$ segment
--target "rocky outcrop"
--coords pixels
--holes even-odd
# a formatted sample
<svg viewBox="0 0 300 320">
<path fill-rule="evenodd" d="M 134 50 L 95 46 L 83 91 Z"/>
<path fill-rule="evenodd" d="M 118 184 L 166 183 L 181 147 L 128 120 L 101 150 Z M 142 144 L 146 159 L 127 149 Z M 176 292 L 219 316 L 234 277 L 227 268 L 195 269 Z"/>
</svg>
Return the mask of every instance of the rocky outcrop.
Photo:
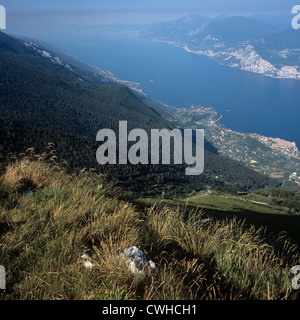
<svg viewBox="0 0 300 320">
<path fill-rule="evenodd" d="M 226 65 L 230 67 L 237 68 L 246 71 L 260 74 L 271 77 L 278 78 L 283 78 L 300 80 L 300 71 L 298 66 L 283 66 L 277 67 L 268 61 L 264 59 L 257 53 L 252 45 L 248 44 L 247 45 L 241 46 L 237 48 L 232 48 L 220 51 L 216 50 L 191 50 L 187 45 L 183 46 L 186 51 L 207 56 L 213 59 L 221 64 Z"/>
<path fill-rule="evenodd" d="M 42 57 L 51 61 L 52 63 L 57 64 L 66 68 L 72 71 L 73 71 L 70 65 L 66 63 L 61 59 L 58 57 L 54 56 L 50 53 L 39 46 L 39 45 L 32 41 L 28 41 L 24 43 L 26 47 L 37 55 L 41 56 Z"/>
<path fill-rule="evenodd" d="M 154 262 L 150 260 L 144 252 L 140 249 L 135 246 L 129 248 L 126 248 L 122 254 L 120 254 L 120 258 L 124 260 L 129 267 L 132 273 L 136 274 L 137 273 L 144 273 L 147 269 L 154 270 L 157 268 Z"/>
</svg>

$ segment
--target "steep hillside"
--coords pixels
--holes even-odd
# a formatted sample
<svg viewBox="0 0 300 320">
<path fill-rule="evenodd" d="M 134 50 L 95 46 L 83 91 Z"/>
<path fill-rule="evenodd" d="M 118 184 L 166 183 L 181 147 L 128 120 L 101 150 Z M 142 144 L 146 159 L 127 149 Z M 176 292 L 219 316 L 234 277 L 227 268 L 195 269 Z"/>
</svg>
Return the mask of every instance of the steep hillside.
<svg viewBox="0 0 300 320">
<path fill-rule="evenodd" d="M 161 194 L 163 188 L 170 192 L 180 194 L 203 189 L 207 185 L 218 185 L 246 189 L 263 187 L 267 184 L 273 185 L 277 183 L 245 167 L 237 162 L 221 157 L 216 154 L 206 151 L 205 156 L 205 172 L 199 177 L 189 177 L 185 176 L 184 166 L 154 166 L 150 165 L 126 166 L 122 165 L 100 166 L 96 161 L 96 150 L 99 145 L 95 142 L 97 133 L 100 129 L 109 128 L 118 132 L 119 120 L 128 120 L 128 130 L 135 128 L 142 128 L 148 132 L 153 128 L 172 128 L 173 125 L 144 103 L 127 86 L 99 84 L 106 80 L 100 75 L 84 70 L 78 69 L 59 58 L 40 48 L 31 49 L 36 46 L 3 36 L 4 40 L 10 44 L 0 50 L 0 118 L 1 124 L 0 133 L 3 156 L 8 162 L 10 158 L 9 153 L 23 152 L 28 148 L 35 147 L 38 152 L 42 152 L 49 142 L 54 143 L 58 158 L 67 160 L 70 170 L 77 168 L 94 168 L 100 172 L 105 173 L 125 190 L 137 193 Z M 11 51 L 12 46 L 20 49 Z M 223 179 L 215 178 L 220 175 Z"/>
<path fill-rule="evenodd" d="M 255 299 L 259 300 L 272 299 L 296 299 L 299 293 L 291 288 L 290 268 L 300 262 L 294 246 L 278 237 L 272 245 L 264 237 L 264 233 L 253 228 L 247 229 L 244 224 L 236 220 L 224 221 L 204 220 L 201 212 L 197 211 L 172 210 L 167 208 L 151 208 L 145 212 L 140 212 L 129 203 L 110 198 L 105 193 L 111 188 L 101 180 L 101 176 L 85 172 L 69 175 L 54 162 L 50 165 L 39 155 L 32 158 L 24 158 L 12 165 L 7 166 L 5 172 L 0 178 L 0 264 L 6 266 L 7 278 L 6 291 L 0 291 L 0 299 L 17 300 L 121 300 L 137 299 L 152 300 L 236 299 L 240 300 Z M 149 255 L 140 261 L 136 255 L 126 255 L 129 249 L 136 250 L 133 245 Z"/>
</svg>

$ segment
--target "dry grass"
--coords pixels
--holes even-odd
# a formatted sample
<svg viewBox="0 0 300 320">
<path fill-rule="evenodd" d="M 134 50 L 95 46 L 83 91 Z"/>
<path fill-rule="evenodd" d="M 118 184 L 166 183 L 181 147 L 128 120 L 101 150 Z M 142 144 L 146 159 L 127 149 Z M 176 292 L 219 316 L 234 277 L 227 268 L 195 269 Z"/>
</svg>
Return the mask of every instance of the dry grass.
<svg viewBox="0 0 300 320">
<path fill-rule="evenodd" d="M 263 230 L 246 229 L 242 222 L 234 220 L 220 222 L 203 221 L 201 212 L 191 212 L 188 217 L 177 210 L 150 208 L 146 214 L 139 213 L 130 203 L 107 197 L 100 177 L 85 171 L 69 176 L 61 167 L 56 165 L 53 157 L 50 165 L 45 160 L 45 154 L 39 157 L 31 155 L 9 165 L 0 180 L 1 197 L 0 202 L 0 264 L 5 266 L 7 271 L 7 291 L 0 298 L 11 299 L 167 299 L 295 299 L 297 293 L 291 289 L 291 267 L 299 263 L 299 257 L 296 253 L 296 248 L 287 242 L 278 250 L 263 239 Z M 141 247 L 158 266 L 158 270 L 138 275 L 132 274 L 125 262 L 117 257 L 123 249 L 134 245 Z M 94 267 L 90 270 L 83 268 L 80 256 L 85 251 L 91 256 Z M 33 192 L 27 196 L 23 193 L 29 189 Z"/>
</svg>

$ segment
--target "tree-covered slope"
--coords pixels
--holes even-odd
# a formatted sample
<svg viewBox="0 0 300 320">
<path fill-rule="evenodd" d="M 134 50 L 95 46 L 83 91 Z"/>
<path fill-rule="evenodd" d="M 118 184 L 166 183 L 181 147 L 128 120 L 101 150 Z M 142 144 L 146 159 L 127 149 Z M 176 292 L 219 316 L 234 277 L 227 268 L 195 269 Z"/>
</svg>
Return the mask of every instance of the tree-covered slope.
<svg viewBox="0 0 300 320">
<path fill-rule="evenodd" d="M 96 150 L 99 145 L 96 141 L 96 134 L 100 129 L 109 128 L 118 131 L 119 121 L 124 120 L 128 121 L 128 129 L 141 128 L 148 131 L 153 128 L 173 128 L 172 124 L 166 120 L 143 102 L 127 87 L 119 85 L 104 85 L 98 84 L 91 72 L 83 71 L 92 81 L 83 80 L 80 70 L 57 59 L 50 59 L 39 55 L 21 42 L 1 34 L 0 61 L 0 144 L 2 148 L 2 154 L 7 161 L 11 152 L 24 152 L 27 148 L 35 147 L 38 153 L 50 142 L 54 142 L 58 158 L 67 160 L 70 170 L 77 168 L 94 168 L 98 171 L 107 173 L 110 179 L 117 181 L 124 189 L 138 193 L 159 194 L 164 189 L 171 193 L 180 194 L 206 188 L 207 185 L 232 187 L 240 189 L 258 188 L 273 182 L 266 178 L 236 162 L 207 151 L 205 153 L 205 171 L 201 176 L 193 177 L 187 177 L 183 166 L 154 166 L 150 165 L 130 166 L 119 165 L 107 166 L 100 166 L 96 160 Z"/>
</svg>

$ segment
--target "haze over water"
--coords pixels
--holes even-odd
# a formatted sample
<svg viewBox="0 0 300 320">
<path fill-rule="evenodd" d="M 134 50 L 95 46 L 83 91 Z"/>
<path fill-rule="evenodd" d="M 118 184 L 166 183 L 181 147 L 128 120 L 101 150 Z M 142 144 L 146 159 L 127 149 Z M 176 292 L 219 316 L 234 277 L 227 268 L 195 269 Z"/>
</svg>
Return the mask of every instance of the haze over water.
<svg viewBox="0 0 300 320">
<path fill-rule="evenodd" d="M 110 71 L 119 79 L 138 82 L 140 89 L 149 96 L 166 104 L 180 108 L 188 107 L 189 103 L 213 107 L 223 115 L 221 122 L 233 130 L 245 132 L 253 132 L 273 137 L 277 137 L 296 142 L 300 148 L 300 132 L 299 128 L 300 116 L 300 81 L 285 79 L 275 79 L 243 71 L 220 65 L 206 57 L 187 52 L 180 48 L 164 43 L 143 40 L 133 34 L 106 30 L 107 31 L 79 32 L 74 32 L 63 40 L 53 39 L 52 43 L 56 46 L 93 65 Z"/>
</svg>

